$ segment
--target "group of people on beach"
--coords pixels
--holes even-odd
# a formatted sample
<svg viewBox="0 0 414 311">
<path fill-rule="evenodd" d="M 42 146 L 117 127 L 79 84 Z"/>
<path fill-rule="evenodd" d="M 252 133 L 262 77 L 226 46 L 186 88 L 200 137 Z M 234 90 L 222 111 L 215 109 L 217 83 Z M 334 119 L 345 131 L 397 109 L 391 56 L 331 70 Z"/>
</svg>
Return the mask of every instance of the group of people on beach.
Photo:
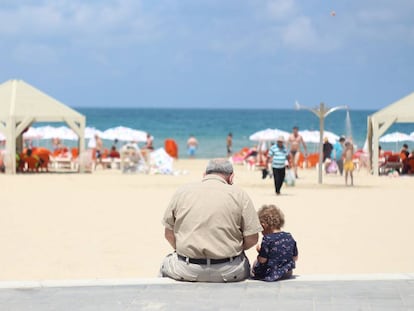
<svg viewBox="0 0 414 311">
<path fill-rule="evenodd" d="M 331 173 L 335 173 L 339 172 L 342 177 L 345 172 L 345 184 L 348 185 L 348 179 L 350 179 L 350 185 L 353 186 L 353 172 L 355 168 L 354 161 L 354 148 L 352 140 L 348 140 L 344 137 L 340 137 L 338 141 L 337 140 L 333 146 L 326 137 L 324 138 L 323 151 L 323 163 L 327 174 Z"/>
<path fill-rule="evenodd" d="M 160 271 L 161 276 L 183 281 L 200 282 L 237 282 L 250 278 L 267 281 L 275 281 L 291 277 L 298 257 L 298 251 L 296 242 L 290 233 L 282 231 L 284 223 L 284 216 L 281 210 L 274 205 L 263 205 L 257 213 L 252 201 L 245 191 L 233 184 L 234 173 L 232 164 L 226 159 L 213 159 L 208 162 L 201 182 L 186 185 L 177 190 L 166 209 L 162 222 L 165 229 L 165 237 L 174 251 L 164 258 Z M 244 252 L 257 244 L 257 259 L 253 264 L 252 268 Z M 262 243 L 258 245 L 258 235 L 261 231 L 263 235 Z"/>
<path fill-rule="evenodd" d="M 139 152 L 141 159 L 147 155 L 154 150 L 153 142 L 153 138 L 150 133 L 146 133 L 146 139 L 145 144 L 141 149 L 136 141 L 132 141 L 125 144 L 120 148 L 118 148 L 119 139 L 115 138 L 110 150 L 105 149 L 102 140 L 97 133 L 91 138 L 89 140 L 87 146 L 90 152 L 93 163 L 94 168 L 100 165 L 104 170 L 110 164 L 104 163 L 103 159 L 108 158 L 112 160 L 121 158 L 122 153 L 126 151 L 130 154 L 130 151 L 133 150 Z"/>
</svg>

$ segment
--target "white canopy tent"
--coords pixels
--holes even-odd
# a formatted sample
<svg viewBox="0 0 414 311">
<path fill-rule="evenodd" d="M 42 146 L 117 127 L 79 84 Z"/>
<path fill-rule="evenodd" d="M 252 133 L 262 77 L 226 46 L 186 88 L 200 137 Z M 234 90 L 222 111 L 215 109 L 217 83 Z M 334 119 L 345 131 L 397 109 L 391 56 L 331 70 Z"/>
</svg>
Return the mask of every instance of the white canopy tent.
<svg viewBox="0 0 414 311">
<path fill-rule="evenodd" d="M 399 100 L 369 116 L 367 122 L 367 138 L 371 167 L 375 175 L 379 175 L 378 167 L 379 153 L 379 138 L 395 123 L 414 123 L 414 93 L 413 93 Z"/>
<path fill-rule="evenodd" d="M 15 174 L 16 170 L 16 152 L 20 151 L 22 147 L 21 138 L 23 132 L 35 122 L 65 122 L 76 134 L 79 138 L 79 153 L 81 154 L 84 150 L 84 136 L 86 119 L 83 115 L 21 80 L 10 80 L 0 85 L 0 130 L 6 137 L 6 150 L 10 160 L 10 164 L 6 169 L 6 173 Z"/>
</svg>

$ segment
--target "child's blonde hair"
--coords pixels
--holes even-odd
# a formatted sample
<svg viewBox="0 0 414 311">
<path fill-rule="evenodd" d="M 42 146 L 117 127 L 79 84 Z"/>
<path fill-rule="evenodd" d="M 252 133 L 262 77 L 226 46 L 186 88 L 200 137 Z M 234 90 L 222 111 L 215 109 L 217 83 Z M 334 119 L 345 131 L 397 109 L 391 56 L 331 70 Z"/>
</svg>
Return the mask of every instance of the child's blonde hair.
<svg viewBox="0 0 414 311">
<path fill-rule="evenodd" d="M 263 205 L 259 210 L 258 212 L 258 216 L 261 223 L 266 223 L 269 227 L 277 229 L 281 229 L 284 225 L 285 221 L 283 212 L 277 207 L 274 205 Z"/>
</svg>

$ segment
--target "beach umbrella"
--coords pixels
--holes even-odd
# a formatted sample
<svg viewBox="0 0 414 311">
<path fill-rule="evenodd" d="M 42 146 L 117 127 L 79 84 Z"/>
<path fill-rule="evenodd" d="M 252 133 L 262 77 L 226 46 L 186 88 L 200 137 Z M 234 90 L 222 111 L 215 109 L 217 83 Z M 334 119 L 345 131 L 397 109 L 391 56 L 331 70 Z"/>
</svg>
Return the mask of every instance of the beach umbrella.
<svg viewBox="0 0 414 311">
<path fill-rule="evenodd" d="M 78 140 L 78 137 L 75 132 L 71 129 L 65 126 L 56 127 L 47 126 L 44 130 L 44 134 L 43 139 L 49 139 L 58 138 L 64 140 Z"/>
<path fill-rule="evenodd" d="M 314 130 L 313 131 L 307 130 L 302 130 L 304 131 L 299 131 L 299 133 L 302 137 L 305 142 L 310 143 L 320 143 L 320 131 Z M 337 140 L 339 140 L 339 136 L 329 131 L 325 130 L 323 136 L 327 138 L 329 142 L 333 143 Z"/>
<path fill-rule="evenodd" d="M 379 141 L 385 143 L 397 142 L 410 141 L 414 141 L 414 137 L 404 133 L 398 132 L 392 132 L 394 133 L 387 134 L 381 137 L 380 137 Z"/>
<path fill-rule="evenodd" d="M 42 132 L 38 130 L 38 128 L 33 127 L 29 127 L 29 129 L 25 132 L 23 134 L 23 138 L 26 139 L 41 139 L 43 138 L 43 134 Z"/>
<path fill-rule="evenodd" d="M 414 141 L 414 137 L 404 133 L 398 132 L 393 132 L 380 137 L 379 142 L 386 143 L 396 143 L 396 150 L 398 150 L 398 144 L 399 142 L 410 141 Z"/>
<path fill-rule="evenodd" d="M 117 139 L 120 141 L 126 141 L 145 142 L 147 138 L 147 133 L 143 131 L 130 128 L 121 126 L 116 127 L 108 129 L 103 132 L 101 138 L 109 140 L 113 140 Z"/>
<path fill-rule="evenodd" d="M 56 133 L 56 127 L 54 127 L 47 125 L 48 126 L 43 126 L 36 128 L 37 133 L 43 138 L 41 139 L 52 139 L 56 137 L 55 135 Z"/>
<path fill-rule="evenodd" d="M 84 134 L 85 139 L 90 139 L 95 137 L 95 135 L 99 135 L 97 136 L 102 137 L 103 133 L 103 132 L 93 127 L 86 127 L 85 130 L 85 136 Z"/>
<path fill-rule="evenodd" d="M 0 141 L 5 141 L 6 139 L 7 138 L 3 135 L 4 134 L 0 132 Z"/>
<path fill-rule="evenodd" d="M 271 129 L 270 128 L 256 132 L 249 136 L 249 139 L 253 141 L 276 141 L 279 136 L 283 136 L 285 140 L 288 138 L 289 134 L 288 132 L 277 129 Z"/>
</svg>

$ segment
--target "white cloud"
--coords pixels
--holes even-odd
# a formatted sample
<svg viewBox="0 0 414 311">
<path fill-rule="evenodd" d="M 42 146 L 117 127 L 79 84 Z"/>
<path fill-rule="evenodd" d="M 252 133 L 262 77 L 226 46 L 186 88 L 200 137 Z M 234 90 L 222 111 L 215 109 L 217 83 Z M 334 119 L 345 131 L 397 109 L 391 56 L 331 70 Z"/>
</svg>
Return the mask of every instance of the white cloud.
<svg viewBox="0 0 414 311">
<path fill-rule="evenodd" d="M 269 16 L 274 19 L 278 20 L 282 20 L 287 19 L 291 17 L 295 14 L 297 10 L 296 5 L 294 0 L 267 0 L 265 6 L 266 4 L 266 9 Z"/>
<path fill-rule="evenodd" d="M 58 1 L 48 0 L 40 4 L 34 5 L 28 4 L 12 8 L 0 9 L 0 34 L 10 37 L 17 36 L 43 38 L 59 37 L 60 39 L 83 38 L 90 40 L 95 36 L 116 36 L 120 33 L 125 36 L 130 36 L 132 40 L 136 40 L 137 34 L 142 33 L 139 37 L 149 37 L 141 35 L 150 32 L 156 32 L 156 28 L 157 24 L 150 14 L 145 14 L 142 9 L 140 0 L 120 0 L 100 2 L 91 2 L 71 0 L 64 0 Z"/>
<path fill-rule="evenodd" d="M 57 60 L 58 56 L 70 58 L 70 54 L 77 55 L 82 54 L 96 63 L 102 65 L 107 64 L 112 50 L 125 49 L 158 39 L 161 33 L 158 18 L 150 12 L 145 12 L 141 5 L 142 0 L 120 0 L 98 1 L 66 0 L 45 0 L 37 3 L 27 2 L 25 4 L 0 6 L 0 35 L 14 55 L 12 57 L 17 63 L 40 63 L 49 64 Z M 34 52 L 31 56 L 30 50 Z M 0 55 L 5 54 L 4 50 Z"/>
<path fill-rule="evenodd" d="M 316 46 L 318 40 L 316 31 L 313 27 L 311 22 L 309 18 L 304 17 L 300 17 L 295 19 L 291 22 L 285 27 L 284 26 L 281 34 L 283 42 L 289 47 L 298 48 L 311 48 Z"/>
</svg>

